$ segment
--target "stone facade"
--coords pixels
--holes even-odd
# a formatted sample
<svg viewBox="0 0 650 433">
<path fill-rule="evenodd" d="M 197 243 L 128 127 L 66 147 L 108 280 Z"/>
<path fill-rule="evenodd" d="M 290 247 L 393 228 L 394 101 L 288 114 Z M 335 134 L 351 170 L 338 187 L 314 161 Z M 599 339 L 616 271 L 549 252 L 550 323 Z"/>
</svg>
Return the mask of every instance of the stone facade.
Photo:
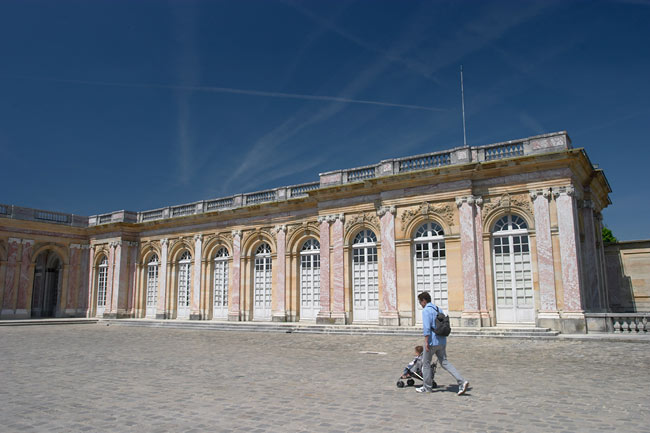
<svg viewBox="0 0 650 433">
<path fill-rule="evenodd" d="M 609 297 L 608 301 L 611 312 L 620 313 L 650 312 L 650 240 L 636 241 L 620 242 L 607 245 L 604 250 L 607 269 L 606 271 Z"/>
<path fill-rule="evenodd" d="M 420 312 L 416 300 L 417 291 L 426 290 L 447 310 L 455 326 L 537 325 L 568 332 L 586 332 L 585 312 L 607 311 L 605 256 L 600 238 L 600 211 L 609 204 L 609 186 L 603 172 L 592 165 L 583 149 L 574 149 L 565 131 L 485 146 L 456 148 L 448 151 L 384 161 L 372 166 L 323 173 L 318 182 L 141 212 L 120 211 L 88 218 L 0 205 L 0 301 L 2 318 L 87 316 L 206 320 L 312 321 L 337 324 L 365 323 L 402 326 L 416 325 Z"/>
</svg>

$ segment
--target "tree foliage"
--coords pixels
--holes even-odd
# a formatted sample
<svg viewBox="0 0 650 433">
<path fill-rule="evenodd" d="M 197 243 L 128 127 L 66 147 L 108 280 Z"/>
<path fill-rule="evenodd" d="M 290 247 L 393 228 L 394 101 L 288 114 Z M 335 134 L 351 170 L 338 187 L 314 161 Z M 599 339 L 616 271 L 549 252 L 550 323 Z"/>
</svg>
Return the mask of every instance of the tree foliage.
<svg viewBox="0 0 650 433">
<path fill-rule="evenodd" d="M 606 227 L 602 227 L 602 238 L 605 243 L 613 243 L 617 242 L 617 238 L 615 237 L 610 229 Z"/>
</svg>

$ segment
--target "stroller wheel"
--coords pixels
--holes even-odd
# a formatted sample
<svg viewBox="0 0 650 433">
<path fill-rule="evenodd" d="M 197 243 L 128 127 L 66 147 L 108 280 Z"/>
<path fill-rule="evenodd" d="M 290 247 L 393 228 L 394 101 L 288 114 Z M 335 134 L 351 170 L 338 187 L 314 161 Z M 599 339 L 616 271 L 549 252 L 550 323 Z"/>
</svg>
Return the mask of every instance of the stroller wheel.
<svg viewBox="0 0 650 433">
<path fill-rule="evenodd" d="M 437 388 L 437 384 L 434 380 L 432 383 L 432 388 Z"/>
<path fill-rule="evenodd" d="M 407 381 L 407 385 L 410 386 L 414 386 L 415 382 L 413 379 L 408 379 Z"/>
<path fill-rule="evenodd" d="M 402 388 L 404 387 L 404 383 L 400 380 L 399 382 L 398 380 L 396 384 L 398 388 Z"/>
</svg>

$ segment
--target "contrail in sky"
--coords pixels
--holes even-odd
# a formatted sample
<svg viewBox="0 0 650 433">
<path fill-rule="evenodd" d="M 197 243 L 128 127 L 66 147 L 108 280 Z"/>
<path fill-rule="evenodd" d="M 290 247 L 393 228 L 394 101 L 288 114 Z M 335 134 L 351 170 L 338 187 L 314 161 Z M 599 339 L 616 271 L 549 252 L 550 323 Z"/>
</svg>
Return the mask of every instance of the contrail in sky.
<svg viewBox="0 0 650 433">
<path fill-rule="evenodd" d="M 116 82 L 76 80 L 55 79 L 45 79 L 43 80 L 57 82 L 92 85 L 137 88 L 155 88 L 201 92 L 208 92 L 257 96 L 291 99 L 337 102 L 361 104 L 399 108 L 437 112 L 449 111 L 447 109 L 436 107 L 394 103 L 389 102 L 330 96 L 275 92 L 243 89 L 224 87 L 200 86 L 176 85 Z"/>
</svg>

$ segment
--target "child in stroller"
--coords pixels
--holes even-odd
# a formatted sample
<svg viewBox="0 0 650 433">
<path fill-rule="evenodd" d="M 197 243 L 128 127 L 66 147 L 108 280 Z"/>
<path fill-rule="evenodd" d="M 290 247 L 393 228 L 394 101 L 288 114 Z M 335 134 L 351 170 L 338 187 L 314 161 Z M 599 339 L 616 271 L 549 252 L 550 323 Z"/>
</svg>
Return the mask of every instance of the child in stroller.
<svg viewBox="0 0 650 433">
<path fill-rule="evenodd" d="M 406 385 L 411 386 L 414 386 L 416 379 L 423 381 L 422 374 L 422 362 L 423 346 L 415 346 L 415 357 L 404 369 L 402 374 L 396 384 L 398 388 L 403 388 L 405 384 L 402 380 L 406 380 Z M 436 368 L 436 363 L 431 364 L 432 378 L 434 377 Z M 438 387 L 435 381 L 433 381 L 432 386 L 434 388 Z"/>
</svg>

